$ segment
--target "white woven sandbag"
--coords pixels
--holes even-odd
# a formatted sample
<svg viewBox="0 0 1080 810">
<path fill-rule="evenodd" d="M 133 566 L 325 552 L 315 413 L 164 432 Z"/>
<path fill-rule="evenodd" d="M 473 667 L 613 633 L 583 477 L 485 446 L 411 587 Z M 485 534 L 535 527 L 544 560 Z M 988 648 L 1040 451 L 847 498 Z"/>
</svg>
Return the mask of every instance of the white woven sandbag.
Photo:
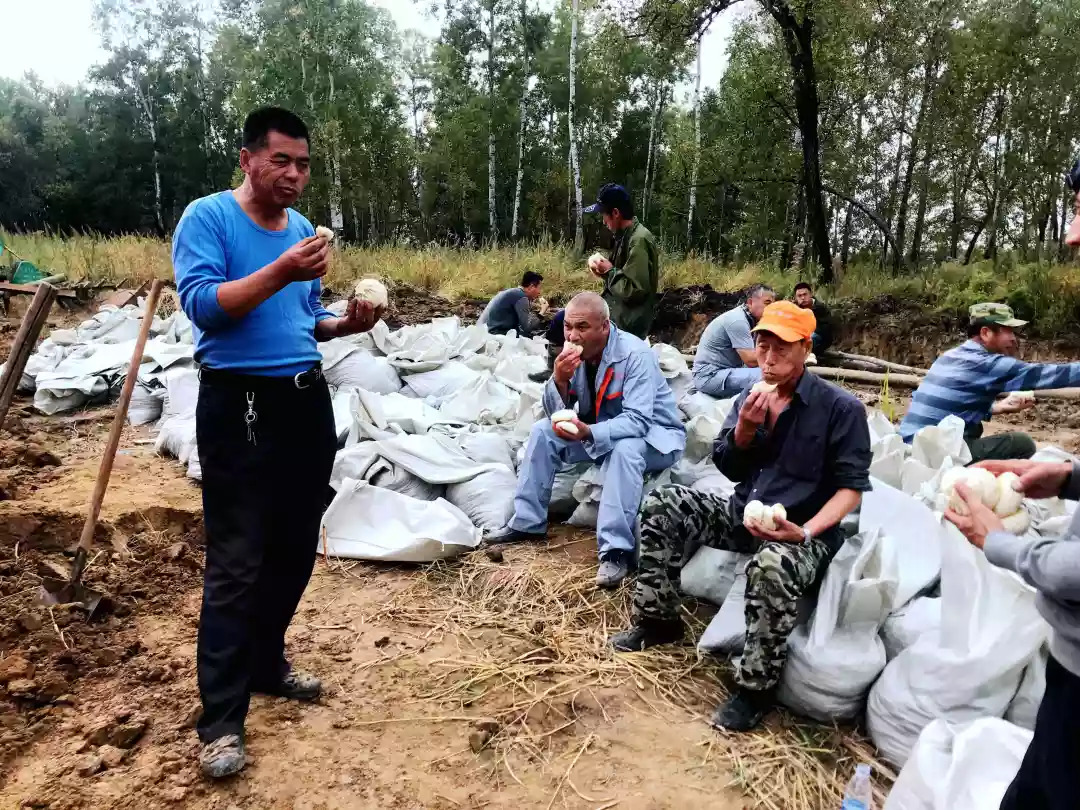
<svg viewBox="0 0 1080 810">
<path fill-rule="evenodd" d="M 922 636 L 940 629 L 941 619 L 941 599 L 937 597 L 919 597 L 892 614 L 885 622 L 880 632 L 888 660 L 893 660 L 904 650 L 916 643 Z"/>
<path fill-rule="evenodd" d="M 698 548 L 683 566 L 680 573 L 680 590 L 687 595 L 706 600 L 718 606 L 722 605 L 729 594 L 737 576 L 744 571 L 749 555 L 702 546 Z"/>
<path fill-rule="evenodd" d="M 373 486 L 365 482 L 346 479 L 324 515 L 321 526 L 329 554 L 339 557 L 382 561 L 423 563 L 452 557 L 478 547 L 482 534 L 458 508 L 441 498 L 434 501 L 421 501 L 390 490 Z"/>
<path fill-rule="evenodd" d="M 1028 663 L 1019 687 L 1006 712 L 1005 719 L 1016 725 L 1029 730 L 1034 730 L 1038 713 L 1046 687 L 1046 670 L 1049 653 L 1048 645 L 1043 645 Z"/>
<path fill-rule="evenodd" d="M 817 606 L 809 625 L 796 628 L 788 639 L 788 657 L 782 672 L 778 695 L 780 701 L 796 712 L 823 721 L 854 718 L 861 711 L 867 690 L 886 664 L 886 653 L 877 632 L 892 608 L 898 581 L 895 556 L 889 543 L 878 530 L 849 539 L 832 560 L 819 593 Z"/>
<path fill-rule="evenodd" d="M 1032 738 L 1032 732 L 996 718 L 982 718 L 966 724 L 956 724 L 940 718 L 929 723 L 917 739 L 910 757 L 898 777 L 884 805 L 884 810 L 997 810 L 1018 770 Z"/>
<path fill-rule="evenodd" d="M 1034 591 L 1015 575 L 990 564 L 981 550 L 973 548 L 954 526 L 947 524 L 942 529 L 941 624 L 939 631 L 927 633 L 888 664 L 870 693 L 867 705 L 868 728 L 880 753 L 894 765 L 903 765 L 922 730 L 936 718 L 960 724 L 982 717 L 1002 717 L 1019 688 L 1025 667 L 1049 635 L 1049 627 L 1035 609 Z"/>
</svg>

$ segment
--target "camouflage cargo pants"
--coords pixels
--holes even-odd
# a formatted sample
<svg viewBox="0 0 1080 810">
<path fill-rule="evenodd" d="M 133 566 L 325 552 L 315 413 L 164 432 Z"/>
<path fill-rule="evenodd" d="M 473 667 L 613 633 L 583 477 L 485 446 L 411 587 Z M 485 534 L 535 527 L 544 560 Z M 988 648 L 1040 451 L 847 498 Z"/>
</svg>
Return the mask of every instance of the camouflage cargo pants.
<svg viewBox="0 0 1080 810">
<path fill-rule="evenodd" d="M 735 530 L 727 499 L 681 486 L 669 486 L 653 491 L 643 505 L 641 515 L 641 554 L 633 604 L 635 618 L 677 619 L 680 600 L 678 585 L 681 569 L 689 553 L 703 545 L 713 548 L 755 555 L 746 567 L 747 583 L 745 601 L 746 636 L 743 654 L 736 670 L 736 682 L 749 689 L 764 690 L 777 684 L 787 655 L 787 640 L 796 623 L 798 599 L 815 583 L 819 571 L 833 556 L 828 544 L 817 538 L 808 543 L 764 542 Z"/>
</svg>

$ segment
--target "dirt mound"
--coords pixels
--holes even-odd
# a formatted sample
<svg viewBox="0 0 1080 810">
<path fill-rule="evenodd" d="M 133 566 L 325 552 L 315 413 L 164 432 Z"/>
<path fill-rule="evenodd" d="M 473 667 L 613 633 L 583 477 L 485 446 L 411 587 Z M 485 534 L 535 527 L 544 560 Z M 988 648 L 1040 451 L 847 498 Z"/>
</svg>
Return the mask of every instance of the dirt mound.
<svg viewBox="0 0 1080 810">
<path fill-rule="evenodd" d="M 653 325 L 652 336 L 658 341 L 688 346 L 696 343 L 704 324 L 713 317 L 738 305 L 743 296 L 742 292 L 719 292 L 707 285 L 696 285 L 664 291 L 660 300 L 656 319 Z"/>
</svg>

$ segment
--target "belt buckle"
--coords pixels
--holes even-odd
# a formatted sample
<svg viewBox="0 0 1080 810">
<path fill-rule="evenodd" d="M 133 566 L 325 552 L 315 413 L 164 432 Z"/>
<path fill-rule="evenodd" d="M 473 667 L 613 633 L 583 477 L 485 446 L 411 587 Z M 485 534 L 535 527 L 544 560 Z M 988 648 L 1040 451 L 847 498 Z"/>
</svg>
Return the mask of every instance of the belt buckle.
<svg viewBox="0 0 1080 810">
<path fill-rule="evenodd" d="M 310 385 L 303 382 L 302 378 L 305 378 L 309 372 L 302 372 L 294 375 L 294 383 L 295 387 L 299 390 L 309 389 Z"/>
</svg>

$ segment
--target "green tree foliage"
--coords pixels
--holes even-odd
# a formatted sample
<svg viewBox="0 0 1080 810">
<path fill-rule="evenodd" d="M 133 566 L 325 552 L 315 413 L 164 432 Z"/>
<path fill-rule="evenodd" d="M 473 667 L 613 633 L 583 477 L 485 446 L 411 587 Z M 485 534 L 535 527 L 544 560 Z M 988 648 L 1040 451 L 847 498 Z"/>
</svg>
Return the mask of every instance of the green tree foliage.
<svg viewBox="0 0 1080 810">
<path fill-rule="evenodd" d="M 1074 156 L 1080 108 L 1080 0 L 748 0 L 732 13 L 733 0 L 579 0 L 574 123 L 585 200 L 605 181 L 630 187 L 640 214 L 670 249 L 707 253 L 724 261 L 765 261 L 798 269 L 814 261 L 823 277 L 852 261 L 877 262 L 899 274 L 946 258 L 962 262 L 1015 254 L 1025 261 L 1063 256 L 1063 232 L 1070 205 L 1060 177 Z M 235 184 L 239 128 L 246 112 L 261 103 L 288 106 L 307 120 L 313 133 L 313 176 L 302 210 L 357 243 L 466 244 L 515 238 L 573 240 L 576 217 L 569 139 L 571 0 L 421 0 L 441 26 L 434 40 L 399 30 L 387 11 L 362 0 L 99 0 L 96 19 L 109 55 L 78 87 L 47 87 L 31 75 L 0 85 L 0 224 L 8 228 L 168 233 L 192 198 Z M 697 119 L 692 108 L 697 40 L 720 15 L 738 14 L 724 77 L 703 89 Z M 598 221 L 586 219 L 586 241 L 603 240 Z"/>
</svg>

